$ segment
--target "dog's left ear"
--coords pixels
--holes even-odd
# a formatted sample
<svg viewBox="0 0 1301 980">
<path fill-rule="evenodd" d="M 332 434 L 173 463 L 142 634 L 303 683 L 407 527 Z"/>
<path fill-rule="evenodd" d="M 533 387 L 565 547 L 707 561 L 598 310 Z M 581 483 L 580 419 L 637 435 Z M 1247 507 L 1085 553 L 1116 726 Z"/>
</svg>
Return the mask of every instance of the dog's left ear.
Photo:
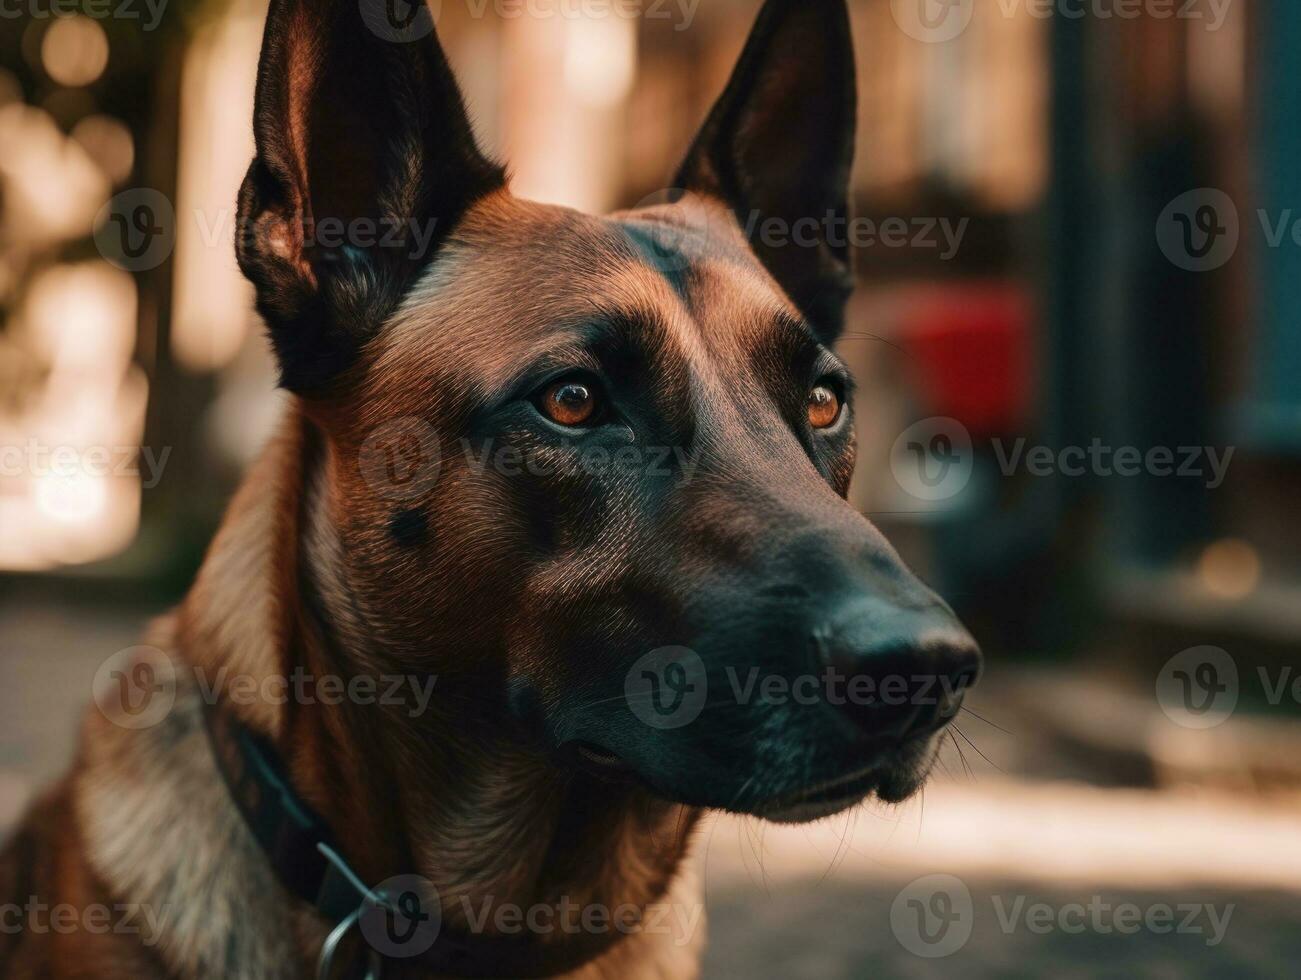
<svg viewBox="0 0 1301 980">
<path fill-rule="evenodd" d="M 479 151 L 452 71 L 434 33 L 433 18 L 423 0 L 413 0 L 399 23 L 387 0 L 271 0 L 259 65 L 253 122 L 256 154 L 240 192 L 237 255 L 242 270 L 252 282 L 280 364 L 282 385 L 300 394 L 317 391 L 347 369 L 469 206 L 482 195 L 505 184 L 503 172 Z"/>
<path fill-rule="evenodd" d="M 677 187 L 719 197 L 732 208 L 754 251 L 826 343 L 833 342 L 843 328 L 844 308 L 853 284 L 848 238 L 848 199 L 856 123 L 855 66 L 849 18 L 844 0 L 767 0 L 726 89 L 697 136 L 676 180 Z"/>
</svg>

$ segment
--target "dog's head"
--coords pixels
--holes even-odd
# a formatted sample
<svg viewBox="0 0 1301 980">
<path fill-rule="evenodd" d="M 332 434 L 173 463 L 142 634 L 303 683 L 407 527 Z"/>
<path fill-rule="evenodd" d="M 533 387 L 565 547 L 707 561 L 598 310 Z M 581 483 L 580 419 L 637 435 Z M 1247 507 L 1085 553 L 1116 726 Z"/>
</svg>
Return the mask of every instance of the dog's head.
<svg viewBox="0 0 1301 980">
<path fill-rule="evenodd" d="M 479 151 L 449 66 L 432 35 L 395 41 L 372 29 L 356 1 L 273 0 L 260 69 L 255 122 L 257 156 L 241 192 L 240 265 L 255 284 L 287 388 L 298 394 L 329 448 L 323 500 L 338 535 L 350 624 L 366 633 L 368 663 L 436 671 L 449 706 L 586 766 L 627 773 L 667 799 L 797 820 L 833 812 L 874 792 L 891 801 L 909 795 L 929 769 L 938 736 L 978 671 L 978 651 L 949 609 L 908 571 L 880 533 L 845 501 L 854 460 L 851 377 L 833 350 L 851 283 L 845 227 L 855 114 L 853 52 L 844 0 L 769 0 L 728 86 L 687 155 L 674 191 L 650 206 L 599 218 L 513 198 L 501 170 Z"/>
</svg>

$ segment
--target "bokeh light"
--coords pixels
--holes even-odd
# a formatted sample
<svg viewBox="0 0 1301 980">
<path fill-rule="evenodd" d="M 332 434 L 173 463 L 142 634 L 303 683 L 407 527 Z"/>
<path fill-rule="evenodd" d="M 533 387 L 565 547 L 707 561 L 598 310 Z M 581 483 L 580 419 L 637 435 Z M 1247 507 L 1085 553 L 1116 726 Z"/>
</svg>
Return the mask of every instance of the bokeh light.
<svg viewBox="0 0 1301 980">
<path fill-rule="evenodd" d="M 46 30 L 41 42 L 41 62 L 47 74 L 56 82 L 73 87 L 87 85 L 97 80 L 103 73 L 108 63 L 109 49 L 107 36 L 99 23 L 85 16 L 77 15 L 55 19 Z"/>
<path fill-rule="evenodd" d="M 1198 577 L 1206 591 L 1217 598 L 1228 600 L 1237 600 L 1245 598 L 1254 592 L 1260 580 L 1261 566 L 1259 555 L 1255 548 L 1245 541 L 1229 538 L 1212 543 L 1201 554 L 1198 564 Z"/>
<path fill-rule="evenodd" d="M 120 121 L 107 115 L 94 115 L 85 118 L 76 124 L 71 133 L 72 138 L 78 142 L 115 185 L 123 184 L 131 174 L 135 155 L 134 143 L 129 129 Z"/>
</svg>

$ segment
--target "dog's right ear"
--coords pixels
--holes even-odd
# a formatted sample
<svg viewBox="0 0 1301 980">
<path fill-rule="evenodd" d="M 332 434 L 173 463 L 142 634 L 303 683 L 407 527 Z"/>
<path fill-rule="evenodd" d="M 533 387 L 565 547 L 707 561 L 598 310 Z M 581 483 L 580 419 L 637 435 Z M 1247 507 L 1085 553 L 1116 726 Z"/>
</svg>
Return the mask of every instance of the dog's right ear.
<svg viewBox="0 0 1301 980">
<path fill-rule="evenodd" d="M 732 209 L 758 257 L 827 344 L 833 343 L 843 327 L 846 302 L 853 287 L 852 258 L 844 230 L 849 219 L 850 176 L 855 144 L 856 104 L 855 60 L 849 14 L 845 0 L 766 0 L 728 85 L 701 128 L 678 175 L 675 186 L 718 197 Z M 774 220 L 785 231 L 779 241 L 762 232 Z"/>
<path fill-rule="evenodd" d="M 271 0 L 259 65 L 254 116 L 256 155 L 240 190 L 237 254 L 242 271 L 253 283 L 280 365 L 282 386 L 301 394 L 320 389 L 354 363 L 360 350 L 393 309 L 455 223 L 477 198 L 505 184 L 504 172 L 479 151 L 455 78 L 433 32 L 433 16 L 420 0 L 407 21 L 394 24 L 387 0 Z"/>
</svg>

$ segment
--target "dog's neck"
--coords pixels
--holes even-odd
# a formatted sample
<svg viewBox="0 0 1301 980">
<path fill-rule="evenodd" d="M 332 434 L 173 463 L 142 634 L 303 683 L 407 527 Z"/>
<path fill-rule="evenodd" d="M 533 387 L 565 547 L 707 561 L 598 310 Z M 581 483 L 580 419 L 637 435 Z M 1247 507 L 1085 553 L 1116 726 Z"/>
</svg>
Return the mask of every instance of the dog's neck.
<svg viewBox="0 0 1301 980">
<path fill-rule="evenodd" d="M 497 932 L 515 911 L 575 905 L 610 911 L 663 901 L 684 858 L 696 812 L 660 801 L 629 785 L 609 784 L 556 767 L 468 690 L 458 690 L 423 671 L 402 675 L 365 647 L 366 616 L 350 599 L 346 564 L 329 515 L 328 446 L 296 405 L 238 493 L 178 619 L 182 655 L 227 690 L 237 676 L 250 676 L 261 690 L 280 690 L 277 678 L 318 678 L 384 674 L 364 703 L 311 695 L 298 704 L 293 682 L 287 704 L 247 698 L 223 706 L 276 744 L 299 791 L 330 824 L 353 866 L 373 883 L 395 874 L 419 874 L 434 884 L 444 904 L 444 921 L 474 931 Z M 400 684 L 396 699 L 382 696 L 391 684 Z M 559 928 L 551 941 L 565 941 Z"/>
</svg>

